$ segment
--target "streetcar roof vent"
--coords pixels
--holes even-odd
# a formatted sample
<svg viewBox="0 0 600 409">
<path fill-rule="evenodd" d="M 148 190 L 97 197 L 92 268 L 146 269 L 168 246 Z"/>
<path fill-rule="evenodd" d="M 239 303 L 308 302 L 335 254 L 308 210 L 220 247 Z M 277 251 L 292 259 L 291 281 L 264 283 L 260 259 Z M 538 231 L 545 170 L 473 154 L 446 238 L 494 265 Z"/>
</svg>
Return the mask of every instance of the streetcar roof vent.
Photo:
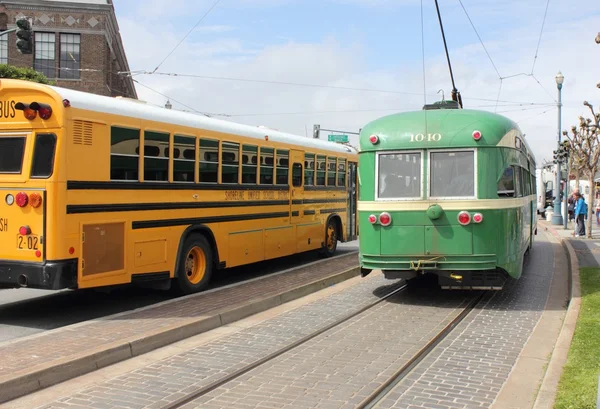
<svg viewBox="0 0 600 409">
<path fill-rule="evenodd" d="M 445 100 L 441 101 L 437 101 L 431 104 L 428 104 L 424 105 L 423 110 L 445 109 L 459 109 L 460 107 L 458 103 L 458 102 L 451 100 Z"/>
</svg>

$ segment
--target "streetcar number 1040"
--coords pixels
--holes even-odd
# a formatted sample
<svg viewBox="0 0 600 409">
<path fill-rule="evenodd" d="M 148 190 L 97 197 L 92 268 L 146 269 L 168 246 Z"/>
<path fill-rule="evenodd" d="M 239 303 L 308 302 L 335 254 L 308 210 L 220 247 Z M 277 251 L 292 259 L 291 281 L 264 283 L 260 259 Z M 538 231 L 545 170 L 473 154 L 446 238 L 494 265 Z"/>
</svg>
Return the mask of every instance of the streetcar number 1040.
<svg viewBox="0 0 600 409">
<path fill-rule="evenodd" d="M 441 140 L 442 136 L 440 133 L 428 133 L 427 135 L 423 134 L 410 134 L 410 142 L 421 142 L 425 141 L 425 140 L 429 142 L 433 141 L 436 142 Z"/>
<path fill-rule="evenodd" d="M 17 236 L 17 245 L 18 249 L 23 250 L 38 250 L 39 238 L 38 236 L 32 235 L 24 236 L 21 235 Z"/>
</svg>

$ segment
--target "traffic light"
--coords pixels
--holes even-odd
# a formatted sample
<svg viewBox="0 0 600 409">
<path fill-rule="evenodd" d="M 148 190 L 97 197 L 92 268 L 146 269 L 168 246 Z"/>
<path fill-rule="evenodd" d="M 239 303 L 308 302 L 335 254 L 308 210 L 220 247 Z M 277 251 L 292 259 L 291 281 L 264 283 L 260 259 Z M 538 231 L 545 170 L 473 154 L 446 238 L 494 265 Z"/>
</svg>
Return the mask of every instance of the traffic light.
<svg viewBox="0 0 600 409">
<path fill-rule="evenodd" d="M 313 127 L 313 138 L 317 139 L 319 138 L 320 126 L 319 124 L 315 124 Z"/>
<path fill-rule="evenodd" d="M 553 163 L 558 163 L 559 161 L 558 155 L 558 151 L 556 150 L 554 150 L 553 153 Z"/>
<path fill-rule="evenodd" d="M 18 51 L 22 54 L 31 54 L 33 49 L 33 36 L 31 23 L 26 19 L 25 18 L 18 20 L 16 24 L 18 28 L 16 32 L 17 39 L 16 44 Z"/>
</svg>

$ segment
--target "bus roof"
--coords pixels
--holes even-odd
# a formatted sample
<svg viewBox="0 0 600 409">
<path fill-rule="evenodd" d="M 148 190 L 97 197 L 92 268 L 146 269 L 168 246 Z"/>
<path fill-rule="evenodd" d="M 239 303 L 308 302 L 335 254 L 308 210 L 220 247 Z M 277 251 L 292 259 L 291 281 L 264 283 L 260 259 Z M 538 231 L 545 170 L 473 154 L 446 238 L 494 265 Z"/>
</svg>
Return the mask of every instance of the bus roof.
<svg viewBox="0 0 600 409">
<path fill-rule="evenodd" d="M 531 152 L 517 124 L 504 116 L 486 111 L 466 109 L 436 109 L 432 110 L 413 111 L 393 114 L 375 120 L 363 127 L 360 137 L 360 149 L 366 151 L 382 149 L 395 149 L 459 147 L 497 146 L 508 133 L 512 132 L 520 137 L 525 146 L 526 151 Z M 380 143 L 375 146 L 369 141 L 369 137 L 374 134 L 379 136 Z M 474 140 L 473 133 L 476 129 L 481 132 L 482 138 L 478 141 Z M 437 136 L 428 139 L 428 134 L 440 134 L 439 140 Z M 416 135 L 423 135 L 423 140 L 421 137 L 415 138 Z"/>
<path fill-rule="evenodd" d="M 224 133 L 239 135 L 263 140 L 267 134 L 270 141 L 303 146 L 303 147 L 327 150 L 332 152 L 347 153 L 356 153 L 356 150 L 348 146 L 273 130 L 246 125 L 174 110 L 153 106 L 136 100 L 108 97 L 49 85 L 35 84 L 39 86 L 51 88 L 63 99 L 68 99 L 72 107 L 87 110 L 147 120 Z M 34 85 L 33 83 L 22 81 L 30 87 Z"/>
</svg>

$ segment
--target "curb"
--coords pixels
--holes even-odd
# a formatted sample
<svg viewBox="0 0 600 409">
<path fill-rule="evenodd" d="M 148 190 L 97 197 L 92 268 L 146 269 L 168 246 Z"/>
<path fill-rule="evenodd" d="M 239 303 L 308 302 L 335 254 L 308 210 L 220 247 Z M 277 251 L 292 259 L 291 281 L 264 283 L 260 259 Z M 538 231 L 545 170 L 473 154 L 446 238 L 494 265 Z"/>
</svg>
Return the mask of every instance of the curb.
<svg viewBox="0 0 600 409">
<path fill-rule="evenodd" d="M 229 309 L 224 309 L 203 317 L 192 318 L 188 321 L 152 332 L 138 335 L 127 340 L 123 340 L 43 365 L 39 365 L 27 373 L 0 382 L 0 404 L 111 365 L 228 324 L 255 314 L 286 303 L 360 275 L 360 268 L 356 266 L 278 294 L 261 299 Z"/>
<path fill-rule="evenodd" d="M 554 405 L 558 386 L 563 371 L 563 367 L 566 362 L 570 346 L 576 326 L 581 303 L 581 293 L 579 267 L 577 256 L 573 247 L 567 238 L 562 237 L 555 229 L 548 225 L 547 230 L 553 234 L 560 242 L 565 250 L 567 256 L 569 268 L 569 305 L 566 312 L 562 327 L 552 353 L 548 366 L 534 404 L 533 409 L 552 409 Z"/>
</svg>

